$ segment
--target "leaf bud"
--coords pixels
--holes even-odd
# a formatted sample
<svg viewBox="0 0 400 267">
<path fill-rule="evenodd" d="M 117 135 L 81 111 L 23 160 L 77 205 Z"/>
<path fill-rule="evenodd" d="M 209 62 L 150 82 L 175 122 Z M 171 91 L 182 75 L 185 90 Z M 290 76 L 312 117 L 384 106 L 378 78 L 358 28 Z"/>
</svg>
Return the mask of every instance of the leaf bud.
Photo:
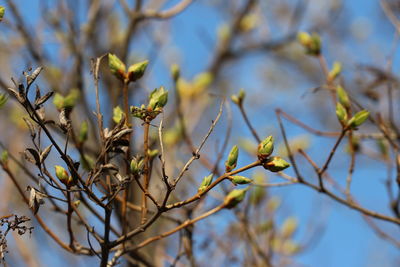
<svg viewBox="0 0 400 267">
<path fill-rule="evenodd" d="M 238 154 L 238 148 L 236 144 L 235 146 L 233 146 L 229 154 L 227 161 L 225 162 L 226 172 L 230 172 L 231 171 L 235 168 L 237 164 Z"/>
<path fill-rule="evenodd" d="M 235 189 L 233 190 L 225 197 L 224 202 L 224 207 L 229 209 L 233 208 L 243 200 L 248 189 L 249 188 L 244 188 L 246 189 Z"/>
<path fill-rule="evenodd" d="M 258 146 L 257 155 L 259 160 L 263 161 L 267 159 L 272 153 L 274 148 L 274 141 L 273 136 L 269 136 L 263 140 Z"/>
<path fill-rule="evenodd" d="M 146 61 L 139 62 L 132 65 L 128 68 L 128 79 L 130 82 L 134 82 L 141 78 L 144 74 L 149 62 L 148 60 L 144 60 Z"/>
<path fill-rule="evenodd" d="M 213 174 L 211 174 L 209 175 L 204 177 L 202 182 L 199 188 L 198 187 L 198 192 L 200 192 L 200 193 L 204 191 L 212 182 L 213 178 Z"/>
<path fill-rule="evenodd" d="M 280 157 L 279 156 L 276 156 L 269 158 L 263 165 L 264 168 L 272 172 L 278 172 L 283 170 L 289 167 L 290 165 L 289 163 Z"/>
<path fill-rule="evenodd" d="M 243 176 L 238 175 L 236 176 L 231 176 L 230 179 L 234 185 L 241 184 L 247 184 L 252 183 L 252 180 L 248 178 Z"/>
<path fill-rule="evenodd" d="M 112 74 L 122 81 L 124 81 L 126 77 L 126 67 L 124 63 L 114 54 L 108 53 L 109 68 Z"/>
</svg>

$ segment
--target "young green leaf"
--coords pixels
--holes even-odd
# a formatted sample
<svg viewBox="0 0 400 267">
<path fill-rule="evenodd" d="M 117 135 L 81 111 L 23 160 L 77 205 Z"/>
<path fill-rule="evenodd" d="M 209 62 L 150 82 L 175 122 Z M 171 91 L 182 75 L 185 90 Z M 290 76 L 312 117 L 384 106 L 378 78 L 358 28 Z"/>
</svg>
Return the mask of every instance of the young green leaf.
<svg viewBox="0 0 400 267">
<path fill-rule="evenodd" d="M 348 118 L 347 117 L 347 112 L 346 110 L 340 102 L 337 102 L 336 107 L 336 114 L 339 121 L 342 125 L 346 125 L 345 124 Z"/>
<path fill-rule="evenodd" d="M 348 125 L 349 127 L 354 128 L 358 127 L 359 126 L 365 122 L 369 116 L 370 112 L 366 110 L 362 110 L 357 113 L 349 120 Z"/>
</svg>

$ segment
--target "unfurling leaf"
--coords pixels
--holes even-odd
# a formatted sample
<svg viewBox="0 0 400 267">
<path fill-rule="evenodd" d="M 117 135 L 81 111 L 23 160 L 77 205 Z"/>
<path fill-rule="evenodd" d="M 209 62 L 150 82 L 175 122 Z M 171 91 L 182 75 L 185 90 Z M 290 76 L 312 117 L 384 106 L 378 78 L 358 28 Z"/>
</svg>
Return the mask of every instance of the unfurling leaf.
<svg viewBox="0 0 400 267">
<path fill-rule="evenodd" d="M 162 86 L 159 88 L 157 88 L 153 90 L 149 96 L 149 103 L 147 109 L 150 111 L 162 109 L 166 104 L 168 100 L 168 91 L 164 90 L 164 87 Z"/>
<path fill-rule="evenodd" d="M 355 128 L 359 126 L 365 122 L 369 116 L 370 112 L 366 110 L 362 110 L 355 114 L 348 122 L 348 126 L 352 128 Z"/>
</svg>

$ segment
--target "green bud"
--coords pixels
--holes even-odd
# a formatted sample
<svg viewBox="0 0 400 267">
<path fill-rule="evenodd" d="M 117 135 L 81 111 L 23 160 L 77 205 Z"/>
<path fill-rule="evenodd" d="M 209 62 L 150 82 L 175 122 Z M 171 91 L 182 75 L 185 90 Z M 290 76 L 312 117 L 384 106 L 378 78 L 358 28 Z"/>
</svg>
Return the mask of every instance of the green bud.
<svg viewBox="0 0 400 267">
<path fill-rule="evenodd" d="M 224 206 L 229 209 L 233 208 L 243 200 L 248 189 L 249 188 L 244 188 L 246 189 L 235 189 L 233 190 L 225 197 L 224 202 Z"/>
<path fill-rule="evenodd" d="M 64 98 L 61 94 L 57 93 L 56 92 L 53 99 L 53 103 L 56 108 L 60 111 L 64 106 Z"/>
<path fill-rule="evenodd" d="M 83 157 L 80 158 L 81 167 L 87 171 L 91 171 L 95 166 L 95 159 L 94 159 L 90 156 L 86 154 L 84 154 Z"/>
<path fill-rule="evenodd" d="M 141 78 L 144 74 L 149 62 L 148 60 L 144 60 L 146 61 L 139 62 L 132 65 L 128 68 L 128 78 L 130 82 L 134 82 Z"/>
<path fill-rule="evenodd" d="M 81 201 L 79 200 L 77 200 L 73 202 L 74 206 L 77 207 L 80 205 Z"/>
<path fill-rule="evenodd" d="M 209 175 L 204 177 L 202 182 L 199 188 L 198 187 L 198 192 L 200 192 L 200 193 L 204 191 L 212 182 L 213 178 L 213 174 L 211 174 Z"/>
<path fill-rule="evenodd" d="M 231 30 L 227 24 L 222 24 L 224 25 L 219 26 L 217 32 L 218 39 L 223 43 L 224 42 L 228 39 L 230 38 L 231 34 Z"/>
<path fill-rule="evenodd" d="M 149 157 L 150 157 L 150 159 L 154 158 L 155 157 L 159 154 L 159 150 L 158 149 L 150 150 L 150 148 L 147 152 Z"/>
<path fill-rule="evenodd" d="M 281 231 L 282 237 L 286 239 L 292 236 L 295 231 L 296 231 L 298 224 L 297 219 L 294 217 L 288 217 L 284 222 L 282 226 Z"/>
<path fill-rule="evenodd" d="M 253 182 L 252 180 L 246 177 L 237 175 L 238 176 L 231 176 L 230 178 L 232 182 L 234 185 L 241 184 L 248 184 Z"/>
<path fill-rule="evenodd" d="M 2 108 L 6 103 L 8 99 L 8 96 L 5 94 L 0 94 L 0 108 Z"/>
<path fill-rule="evenodd" d="M 157 88 L 153 90 L 153 92 L 149 95 L 149 99 L 148 110 L 152 111 L 161 108 L 163 108 L 166 104 L 168 100 L 168 91 L 164 90 L 164 87 L 162 86 L 159 88 Z"/>
<path fill-rule="evenodd" d="M 230 172 L 231 171 L 236 167 L 237 163 L 238 156 L 239 150 L 238 152 L 238 148 L 235 144 L 235 146 L 233 146 L 229 154 L 227 161 L 225 162 L 226 172 Z"/>
<path fill-rule="evenodd" d="M 336 107 L 336 114 L 339 121 L 342 125 L 346 125 L 345 124 L 348 118 L 347 117 L 347 112 L 346 110 L 340 102 L 337 102 Z"/>
<path fill-rule="evenodd" d="M 297 253 L 301 250 L 301 246 L 293 241 L 294 240 L 287 240 L 282 244 L 281 249 L 282 253 L 286 255 L 292 255 Z"/>
<path fill-rule="evenodd" d="M 193 81 L 193 84 L 195 87 L 202 88 L 208 87 L 213 81 L 214 79 L 213 75 L 209 72 L 203 72 L 205 73 L 201 73 L 197 75 L 196 75 Z"/>
<path fill-rule="evenodd" d="M 126 68 L 125 64 L 115 55 L 110 53 L 108 54 L 109 68 L 112 74 L 122 81 L 124 81 L 126 77 Z"/>
<path fill-rule="evenodd" d="M 335 79 L 340 75 L 342 67 L 340 62 L 334 62 L 333 66 L 328 75 L 328 79 L 329 81 L 333 81 Z"/>
<path fill-rule="evenodd" d="M 240 89 L 238 93 L 238 97 L 241 102 L 243 102 L 243 101 L 245 98 L 246 94 L 244 90 L 245 89 Z"/>
<path fill-rule="evenodd" d="M 278 172 L 283 170 L 289 167 L 290 165 L 289 163 L 280 157 L 279 156 L 276 156 L 269 158 L 263 165 L 264 168 L 272 172 Z"/>
<path fill-rule="evenodd" d="M 244 90 L 242 89 L 240 89 L 238 93 L 238 95 L 233 95 L 232 94 L 231 99 L 235 104 L 240 105 L 242 104 L 246 95 Z"/>
<path fill-rule="evenodd" d="M 362 110 L 354 115 L 348 122 L 348 126 L 352 128 L 355 128 L 359 126 L 365 122 L 369 116 L 370 112 L 366 110 Z"/>
<path fill-rule="evenodd" d="M 320 55 L 321 49 L 321 43 L 320 36 L 316 33 L 311 34 L 313 35 L 309 35 L 309 34 L 304 32 L 300 32 L 297 37 L 299 42 L 302 44 L 305 49 L 307 54 L 311 55 L 316 56 Z"/>
<path fill-rule="evenodd" d="M 78 89 L 71 89 L 71 90 L 68 94 L 64 99 L 63 104 L 63 108 L 73 108 L 76 104 L 76 103 L 80 96 L 80 93 Z"/>
<path fill-rule="evenodd" d="M 312 42 L 311 37 L 308 33 L 304 32 L 299 32 L 297 36 L 297 38 L 300 44 L 304 46 L 305 47 L 309 46 L 311 42 Z"/>
<path fill-rule="evenodd" d="M 80 128 L 79 135 L 78 139 L 80 143 L 82 143 L 86 141 L 88 136 L 88 123 L 87 121 L 83 121 L 81 124 Z"/>
<path fill-rule="evenodd" d="M 254 13 L 250 13 L 252 14 L 245 15 L 240 22 L 239 27 L 242 32 L 248 32 L 256 28 L 258 20 L 258 16 Z"/>
<path fill-rule="evenodd" d="M 257 155 L 259 160 L 263 161 L 267 159 L 272 153 L 274 148 L 274 141 L 273 136 L 269 136 L 261 142 L 258 146 Z"/>
<path fill-rule="evenodd" d="M 116 106 L 115 108 L 114 106 L 113 113 L 113 121 L 117 124 L 121 121 L 124 115 L 124 113 L 122 109 L 118 106 Z"/>
<path fill-rule="evenodd" d="M 1 22 L 3 18 L 5 13 L 5 7 L 1 6 L 0 7 L 0 20 Z"/>
<path fill-rule="evenodd" d="M 380 153 L 384 159 L 388 159 L 389 155 L 389 146 L 388 141 L 383 138 L 379 138 L 381 139 L 377 139 L 376 142 L 378 149 Z"/>
<path fill-rule="evenodd" d="M 338 101 L 346 108 L 350 108 L 350 101 L 347 93 L 339 84 L 337 87 L 336 93 L 337 91 Z"/>
<path fill-rule="evenodd" d="M 171 73 L 171 75 L 174 81 L 177 81 L 179 79 L 180 75 L 180 68 L 178 64 L 172 64 L 170 69 Z"/>
<path fill-rule="evenodd" d="M 1 162 L 3 163 L 7 163 L 8 159 L 8 152 L 9 151 L 5 150 L 1 153 Z"/>
<path fill-rule="evenodd" d="M 239 99 L 237 95 L 232 95 L 231 98 L 232 102 L 233 102 L 238 105 L 240 104 L 240 103 Z"/>
<path fill-rule="evenodd" d="M 143 164 L 143 160 L 135 157 L 133 157 L 130 163 L 130 170 L 132 174 L 136 176 L 139 175 L 142 169 Z"/>
<path fill-rule="evenodd" d="M 67 185 L 69 180 L 69 175 L 67 171 L 61 166 L 57 165 L 55 165 L 55 172 L 57 177 L 63 184 Z"/>
<path fill-rule="evenodd" d="M 274 213 L 280 207 L 281 203 L 282 202 L 280 198 L 276 196 L 274 196 L 270 198 L 267 203 L 266 208 L 269 213 Z"/>
</svg>

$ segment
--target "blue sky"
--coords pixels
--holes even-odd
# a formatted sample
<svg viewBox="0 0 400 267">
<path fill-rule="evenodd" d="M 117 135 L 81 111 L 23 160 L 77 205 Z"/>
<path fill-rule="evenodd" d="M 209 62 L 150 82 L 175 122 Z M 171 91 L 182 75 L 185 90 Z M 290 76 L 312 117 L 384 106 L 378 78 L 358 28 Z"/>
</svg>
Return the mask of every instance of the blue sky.
<svg viewBox="0 0 400 267">
<path fill-rule="evenodd" d="M 377 237 L 358 213 L 300 185 L 275 189 L 270 192 L 281 197 L 283 202 L 281 221 L 287 214 L 298 216 L 300 223 L 300 229 L 295 237 L 301 240 L 306 234 L 310 218 L 326 217 L 326 226 L 317 243 L 295 259 L 306 266 L 349 267 L 380 266 L 395 266 L 393 259 L 398 259 L 398 250 L 388 243 Z M 281 92 L 260 80 L 259 66 L 275 65 L 275 57 L 263 54 L 254 54 L 241 60 L 238 67 L 226 67 L 226 73 L 235 77 L 235 83 L 229 94 L 236 92 L 240 88 L 246 88 L 250 103 L 248 110 L 250 117 L 257 118 L 252 123 L 262 126 L 260 134 L 266 135 L 273 131 L 278 143 L 282 141 L 274 113 L 274 108 L 282 108 L 299 119 L 319 129 L 324 129 L 326 124 L 320 116 L 316 116 L 314 108 L 304 108 L 316 104 L 313 94 L 305 94 L 309 89 L 319 85 L 300 76 L 289 68 L 278 69 L 289 78 L 288 85 L 296 88 L 279 88 Z M 354 64 L 375 64 L 383 67 L 393 36 L 393 28 L 383 20 L 377 1 L 345 1 L 345 13 L 338 19 L 345 21 L 348 32 L 359 33 L 361 37 L 348 36 L 341 43 L 323 33 L 324 50 L 330 65 L 335 59 L 344 63 L 344 75 L 351 76 L 355 69 Z M 179 62 L 183 67 L 182 75 L 189 79 L 206 69 L 212 56 L 211 52 L 216 38 L 216 28 L 227 19 L 210 6 L 198 1 L 171 22 L 173 37 L 171 43 L 180 51 Z M 354 194 L 362 204 L 373 209 L 383 209 L 384 213 L 388 213 L 386 192 L 381 182 L 386 176 L 379 164 L 365 157 L 359 157 L 357 163 L 358 168 L 354 176 Z M 167 71 L 169 66 L 159 59 L 152 64 L 152 80 L 147 82 L 150 89 L 161 84 L 172 85 Z M 320 163 L 327 155 L 334 141 L 326 138 L 312 138 L 309 154 Z M 35 22 L 39 19 L 37 1 L 20 1 L 15 2 L 24 3 L 25 8 L 21 10 L 28 21 Z M 332 176 L 344 179 L 349 157 L 334 157 Z M 151 53 L 146 38 L 142 37 L 140 42 L 132 44 L 132 54 L 141 55 Z M 306 133 L 295 126 L 286 123 L 289 138 Z M 238 135 L 248 137 L 249 132 L 244 126 L 243 120 L 239 119 L 234 121 L 238 128 Z M 252 108 L 251 102 L 266 101 L 261 110 Z M 399 230 L 389 226 L 385 228 L 395 235 L 399 236 Z M 334 121 L 334 112 L 327 113 L 327 120 Z M 308 28 L 307 16 L 300 28 Z M 240 118 L 237 109 L 233 106 L 234 117 Z M 244 157 L 240 159 L 244 163 L 252 161 L 248 157 Z M 399 65 L 395 60 L 394 71 L 398 70 Z M 280 32 L 273 32 L 272 36 L 279 37 Z M 213 220 L 217 223 L 222 218 L 217 216 Z M 239 139 L 235 135 L 230 141 L 234 142 Z M 339 130 L 338 124 L 337 127 L 332 126 L 332 131 Z M 320 1 L 310 1 L 311 6 Z M 52 242 L 48 242 L 49 247 L 54 247 Z M 399 57 L 398 52 L 395 58 L 398 62 Z M 386 227 L 384 223 L 378 222 L 378 224 Z M 50 52 L 55 48 L 49 47 Z M 277 68 L 281 67 L 277 62 Z M 265 99 L 257 96 L 265 96 Z M 50 253 L 46 256 L 51 257 Z"/>
</svg>

